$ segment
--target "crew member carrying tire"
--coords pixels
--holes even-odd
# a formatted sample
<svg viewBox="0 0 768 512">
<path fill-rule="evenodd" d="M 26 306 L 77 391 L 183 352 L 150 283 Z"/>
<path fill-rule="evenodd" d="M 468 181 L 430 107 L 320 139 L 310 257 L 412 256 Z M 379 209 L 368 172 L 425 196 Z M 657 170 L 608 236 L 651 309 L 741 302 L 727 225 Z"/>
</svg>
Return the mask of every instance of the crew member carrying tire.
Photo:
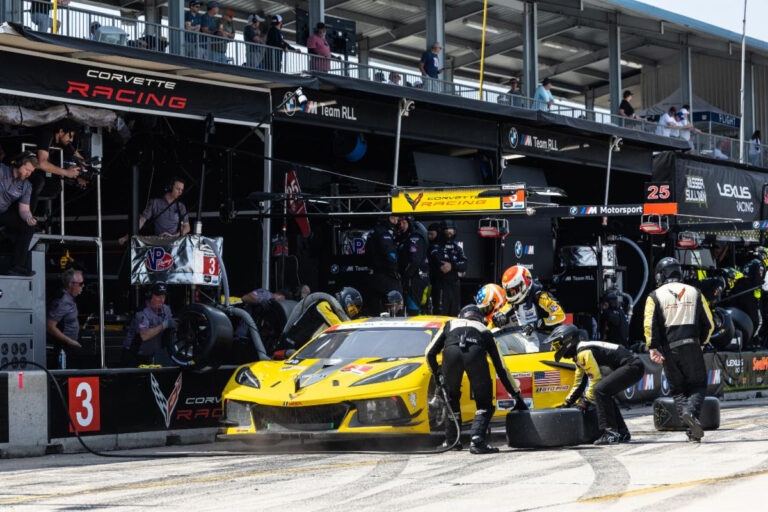
<svg viewBox="0 0 768 512">
<path fill-rule="evenodd" d="M 690 442 L 700 442 L 704 433 L 698 418 L 707 388 L 707 373 L 701 347 L 708 343 L 715 326 L 709 308 L 698 289 L 680 282 L 683 275 L 679 261 L 671 257 L 665 257 L 656 264 L 655 277 L 658 288 L 647 297 L 644 312 L 644 333 L 651 360 L 658 364 L 663 364 L 679 417 L 688 427 L 687 435 Z"/>
<path fill-rule="evenodd" d="M 461 385 L 463 374 L 467 374 L 476 405 L 476 414 L 472 425 L 470 452 L 474 454 L 498 453 L 498 448 L 489 445 L 486 440 L 486 434 L 495 409 L 493 404 L 494 390 L 486 356 L 490 356 L 497 375 L 508 392 L 515 400 L 514 410 L 527 410 L 519 389 L 504 364 L 497 345 L 492 335 L 485 325 L 483 315 L 476 305 L 467 305 L 460 311 L 458 319 L 447 321 L 439 335 L 435 337 L 426 350 L 426 358 L 436 382 L 447 389 L 453 416 L 460 418 L 460 407 Z M 446 419 L 446 438 L 444 446 L 450 446 L 459 434 L 454 421 Z M 437 354 L 443 350 L 442 374 L 438 368 Z M 457 442 L 456 448 L 461 450 L 461 445 Z"/>
<path fill-rule="evenodd" d="M 496 327 L 502 327 L 509 324 L 523 327 L 523 331 L 528 335 L 535 330 L 542 332 L 549 332 L 565 321 L 566 316 L 562 308 L 554 297 L 543 289 L 543 287 L 539 282 L 534 280 L 529 270 L 521 265 L 515 265 L 505 271 L 502 278 L 502 286 L 506 294 L 507 302 L 510 307 L 497 313 L 493 317 L 493 322 Z"/>
<path fill-rule="evenodd" d="M 278 350 L 297 350 L 321 332 L 331 326 L 356 318 L 362 309 L 363 301 L 361 294 L 354 288 L 346 287 L 336 294 L 335 298 L 323 293 L 314 293 L 307 296 L 295 306 L 295 311 L 288 320 L 278 343 Z M 339 302 L 333 305 L 334 300 Z"/>
<path fill-rule="evenodd" d="M 494 283 L 489 283 L 481 287 L 476 295 L 475 300 L 476 304 L 485 318 L 485 321 L 489 329 L 493 330 L 495 326 L 493 323 L 493 316 L 500 311 L 507 312 L 512 308 L 507 303 L 505 292 L 501 286 Z"/>
<path fill-rule="evenodd" d="M 613 396 L 617 393 L 635 384 L 644 375 L 644 366 L 641 360 L 625 347 L 614 343 L 591 341 L 580 341 L 578 327 L 571 325 L 561 325 L 554 330 L 548 339 L 556 352 L 554 357 L 557 362 L 564 358 L 573 360 L 576 366 L 572 390 L 561 407 L 572 407 L 582 396 L 595 404 L 598 418 L 598 427 L 603 434 L 594 442 L 596 446 L 630 441 L 631 436 Z M 613 371 L 604 377 L 601 372 L 601 367 L 608 367 Z"/>
</svg>

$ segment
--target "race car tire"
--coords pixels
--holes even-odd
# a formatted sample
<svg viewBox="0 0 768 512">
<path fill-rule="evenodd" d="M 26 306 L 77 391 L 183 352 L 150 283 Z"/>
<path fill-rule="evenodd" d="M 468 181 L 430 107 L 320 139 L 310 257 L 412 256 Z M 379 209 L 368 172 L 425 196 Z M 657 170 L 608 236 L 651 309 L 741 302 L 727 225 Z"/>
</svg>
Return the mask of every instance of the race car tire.
<svg viewBox="0 0 768 512">
<path fill-rule="evenodd" d="M 201 304 L 190 304 L 179 315 L 175 334 L 168 347 L 170 357 L 179 366 L 198 369 L 217 366 L 228 354 L 232 345 L 233 335 L 232 324 L 227 315 L 219 309 Z"/>
<path fill-rule="evenodd" d="M 716 328 L 710 339 L 710 344 L 717 350 L 728 350 L 735 347 L 731 346 L 736 337 L 736 333 L 733 320 L 730 313 L 726 310 L 722 308 L 714 308 L 712 313 L 716 323 Z M 734 348 L 738 351 L 738 346 Z"/>
<path fill-rule="evenodd" d="M 597 415 L 593 408 L 584 413 L 575 408 L 564 408 L 562 409 L 547 409 L 511 412 L 507 414 L 506 423 L 507 442 L 510 447 L 519 448 L 534 448 L 568 446 L 583 444 L 592 444 L 600 435 L 597 425 Z"/>
<path fill-rule="evenodd" d="M 751 318 L 743 311 L 740 309 L 731 307 L 725 309 L 730 315 L 732 319 L 736 333 L 741 332 L 741 347 L 749 346 L 754 332 L 754 324 Z"/>
<path fill-rule="evenodd" d="M 260 314 L 253 316 L 258 330 L 266 349 L 270 353 L 274 350 L 277 341 L 284 328 L 289 317 L 297 304 L 297 302 L 292 300 L 270 300 L 267 307 L 263 309 Z"/>
<path fill-rule="evenodd" d="M 655 400 L 653 404 L 653 409 L 654 427 L 659 431 L 683 431 L 688 429 L 682 422 L 679 417 L 672 397 L 660 397 Z M 704 430 L 715 430 L 719 428 L 720 424 L 720 401 L 715 397 L 705 397 L 701 410 L 699 420 Z"/>
</svg>

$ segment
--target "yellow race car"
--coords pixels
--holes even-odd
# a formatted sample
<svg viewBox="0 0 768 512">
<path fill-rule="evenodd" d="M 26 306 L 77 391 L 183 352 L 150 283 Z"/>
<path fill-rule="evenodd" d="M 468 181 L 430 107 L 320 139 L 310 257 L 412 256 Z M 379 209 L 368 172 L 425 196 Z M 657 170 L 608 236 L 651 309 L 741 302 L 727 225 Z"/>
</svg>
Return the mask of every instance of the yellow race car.
<svg viewBox="0 0 768 512">
<path fill-rule="evenodd" d="M 357 435 L 388 435 L 427 434 L 444 431 L 444 423 L 447 419 L 442 396 L 437 392 L 424 355 L 427 346 L 449 317 L 418 316 L 407 318 L 372 318 L 342 323 L 329 328 L 309 342 L 287 361 L 262 361 L 242 366 L 237 369 L 223 391 L 225 413 L 223 438 L 245 440 L 273 435 L 280 437 L 344 437 Z M 552 351 L 538 342 L 527 339 L 519 332 L 496 336 L 505 363 L 515 379 L 529 408 L 550 408 L 562 403 L 573 381 L 573 366 L 554 362 Z M 495 378 L 497 407 L 494 420 L 502 420 L 515 403 Z M 462 387 L 461 408 L 462 422 L 471 422 L 476 408 L 465 375 Z"/>
</svg>

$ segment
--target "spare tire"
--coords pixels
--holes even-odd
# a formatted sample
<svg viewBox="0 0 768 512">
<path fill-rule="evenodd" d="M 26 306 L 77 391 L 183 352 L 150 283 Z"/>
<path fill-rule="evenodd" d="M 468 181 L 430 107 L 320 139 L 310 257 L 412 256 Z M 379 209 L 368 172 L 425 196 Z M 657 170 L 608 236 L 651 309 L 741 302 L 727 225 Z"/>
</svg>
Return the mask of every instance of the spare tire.
<svg viewBox="0 0 768 512">
<path fill-rule="evenodd" d="M 179 366 L 201 368 L 218 365 L 228 353 L 232 344 L 233 334 L 232 323 L 224 312 L 217 308 L 201 304 L 191 304 L 184 309 L 178 317 L 176 331 L 169 344 L 168 348 L 171 359 Z"/>
<path fill-rule="evenodd" d="M 754 331 L 754 324 L 748 314 L 740 309 L 732 307 L 728 308 L 724 308 L 731 316 L 735 331 L 740 331 L 742 335 L 741 340 L 741 348 L 750 345 Z"/>
<path fill-rule="evenodd" d="M 513 412 L 507 413 L 506 422 L 507 443 L 510 447 L 521 448 L 534 448 L 568 446 L 593 443 L 600 435 L 597 425 L 597 417 L 595 409 L 591 409 L 584 413 L 575 408 L 563 408 Z"/>
<path fill-rule="evenodd" d="M 653 404 L 653 409 L 654 427 L 660 431 L 683 431 L 687 429 L 679 417 L 672 397 L 660 397 L 655 400 Z M 715 430 L 719 428 L 720 424 L 720 401 L 715 397 L 705 397 L 701 410 L 699 420 L 704 430 Z"/>
<path fill-rule="evenodd" d="M 275 347 L 276 343 L 282 332 L 291 313 L 298 303 L 292 300 L 270 300 L 265 308 L 259 308 L 257 313 L 253 314 L 254 320 L 267 352 L 271 354 Z"/>
</svg>

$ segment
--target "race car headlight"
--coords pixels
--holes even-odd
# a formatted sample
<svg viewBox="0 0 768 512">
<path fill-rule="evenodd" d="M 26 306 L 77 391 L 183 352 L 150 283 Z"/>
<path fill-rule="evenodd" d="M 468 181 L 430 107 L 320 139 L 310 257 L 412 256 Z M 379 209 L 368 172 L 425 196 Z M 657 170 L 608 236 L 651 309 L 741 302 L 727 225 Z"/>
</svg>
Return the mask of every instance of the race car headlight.
<svg viewBox="0 0 768 512">
<path fill-rule="evenodd" d="M 358 420 L 361 424 L 372 425 L 386 423 L 403 419 L 409 416 L 401 397 L 396 396 L 381 398 L 360 401 L 356 402 L 358 414 Z"/>
<path fill-rule="evenodd" d="M 421 363 L 406 363 L 364 378 L 350 385 L 355 386 L 374 384 L 390 381 L 401 378 L 411 373 L 421 366 Z"/>
<path fill-rule="evenodd" d="M 249 367 L 243 367 L 236 373 L 235 380 L 238 384 L 259 389 L 260 387 L 260 383 L 257 377 L 253 373 Z"/>
</svg>

